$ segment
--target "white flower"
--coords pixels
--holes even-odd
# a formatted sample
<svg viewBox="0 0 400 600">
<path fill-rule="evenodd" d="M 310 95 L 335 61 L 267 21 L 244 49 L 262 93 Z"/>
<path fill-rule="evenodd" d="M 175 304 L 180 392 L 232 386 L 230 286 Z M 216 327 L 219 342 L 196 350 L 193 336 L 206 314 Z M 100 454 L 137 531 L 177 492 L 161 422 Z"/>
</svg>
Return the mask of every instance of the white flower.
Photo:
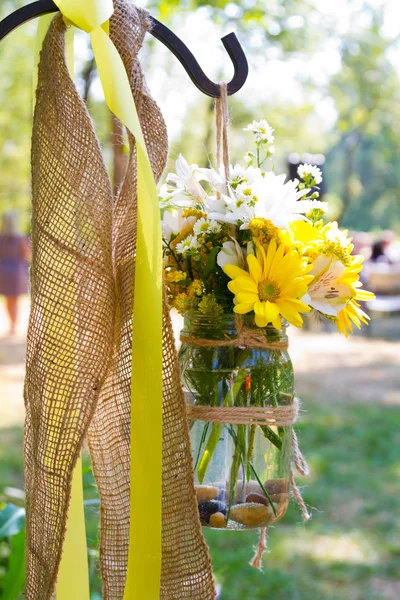
<svg viewBox="0 0 400 600">
<path fill-rule="evenodd" d="M 235 167 L 231 166 L 230 171 L 230 177 L 229 182 L 231 187 L 235 188 L 241 184 L 245 183 L 249 186 L 253 186 L 257 182 L 263 179 L 263 174 L 260 168 L 252 166 L 251 165 L 245 168 L 244 168 L 239 165 L 235 165 Z"/>
<path fill-rule="evenodd" d="M 255 159 L 256 159 L 256 155 L 252 152 L 247 152 L 247 153 L 244 157 L 244 161 L 249 164 L 252 164 Z"/>
<path fill-rule="evenodd" d="M 227 265 L 233 265 L 237 266 L 241 268 L 244 266 L 244 254 L 242 250 L 236 240 L 228 241 L 224 243 L 221 250 L 217 256 L 217 264 L 222 268 Z"/>
<path fill-rule="evenodd" d="M 352 295 L 351 287 L 343 283 L 339 282 L 344 273 L 345 267 L 342 262 L 331 256 L 320 255 L 314 263 L 313 270 L 309 273 L 315 276 L 309 287 L 308 292 L 302 299 L 303 302 L 324 314 L 332 316 L 336 316 L 346 305 Z"/>
<path fill-rule="evenodd" d="M 169 243 L 172 235 L 177 235 L 186 227 L 195 223 L 197 217 L 189 217 L 185 218 L 182 216 L 183 210 L 181 207 L 180 209 L 166 210 L 163 215 L 162 222 L 162 228 L 163 236 L 164 240 Z"/>
<path fill-rule="evenodd" d="M 247 244 L 246 250 L 244 252 L 246 256 L 253 255 L 255 255 L 254 246 L 252 241 L 249 241 Z"/>
<path fill-rule="evenodd" d="M 315 186 L 322 182 L 322 173 L 320 169 L 316 166 L 309 164 L 301 164 L 298 168 L 297 172 L 300 178 L 304 179 L 308 176 L 312 176 L 315 182 Z"/>
<path fill-rule="evenodd" d="M 265 119 L 258 121 L 254 121 L 247 126 L 243 131 L 252 131 L 255 135 L 256 142 L 266 144 L 272 145 L 275 139 L 273 134 L 274 130 L 268 123 Z"/>
<path fill-rule="evenodd" d="M 263 218 L 269 220 L 277 227 L 286 229 L 290 222 L 298 220 L 306 220 L 305 214 L 313 208 L 319 207 L 324 210 L 327 204 L 325 203 L 307 200 L 298 201 L 309 192 L 309 189 L 297 190 L 298 180 L 290 180 L 285 183 L 286 174 L 276 175 L 272 172 L 268 172 L 261 181 L 257 182 L 253 189 L 258 200 L 254 206 L 254 217 L 259 218 Z M 244 229 L 249 227 L 245 223 L 241 228 Z"/>
<path fill-rule="evenodd" d="M 224 196 L 223 202 L 219 202 L 215 212 L 210 212 L 209 218 L 222 222 L 233 224 L 237 224 L 239 221 L 248 223 L 253 218 L 254 214 L 254 208 L 242 200 L 235 197 Z"/>
<path fill-rule="evenodd" d="M 239 163 L 234 166 L 230 165 L 229 176 L 229 183 L 232 185 L 237 185 L 246 180 L 246 168 L 242 167 Z"/>
<path fill-rule="evenodd" d="M 215 196 L 208 196 L 205 200 L 204 206 L 204 210 L 207 214 L 209 219 L 216 219 L 211 215 L 215 214 L 226 213 L 226 198 L 228 197 L 220 193 L 219 197 Z"/>
<path fill-rule="evenodd" d="M 205 170 L 199 168 L 197 164 L 189 165 L 181 154 L 179 156 L 176 162 L 176 173 L 170 173 L 167 177 L 167 184 L 161 187 L 160 196 L 163 201 L 163 206 L 188 207 L 194 207 L 199 204 L 203 203 L 207 195 L 204 189 L 199 182 L 206 179 Z"/>
<path fill-rule="evenodd" d="M 316 209 L 320 210 L 324 213 L 327 211 L 329 206 L 327 202 L 323 202 L 318 200 L 307 200 L 308 205 L 309 207 L 307 211 L 307 213 L 314 209 Z"/>
<path fill-rule="evenodd" d="M 210 168 L 197 168 L 197 172 L 203 180 L 208 182 L 212 186 L 219 186 L 224 185 L 225 181 L 225 174 L 222 168 L 219 173 L 217 170 Z"/>
<path fill-rule="evenodd" d="M 239 184 L 235 190 L 234 193 L 238 200 L 245 202 L 252 202 L 257 201 L 257 197 L 256 197 L 252 187 L 248 182 L 244 182 L 240 184 Z"/>
<path fill-rule="evenodd" d="M 235 189 L 232 197 L 224 197 L 224 208 L 210 214 L 209 218 L 222 222 L 235 223 L 241 222 L 241 229 L 248 229 L 252 218 L 263 218 L 271 221 L 276 227 L 287 228 L 290 222 L 298 220 L 307 220 L 304 215 L 312 209 L 318 207 L 325 211 L 326 203 L 307 200 L 297 201 L 310 191 L 309 189 L 297 190 L 298 180 L 285 182 L 285 174 L 277 176 L 273 172 L 269 172 L 257 179 L 251 187 L 253 194 L 248 201 L 244 201 L 241 189 L 238 196 Z"/>
<path fill-rule="evenodd" d="M 194 232 L 196 236 L 203 235 L 209 233 L 218 233 L 221 229 L 221 225 L 217 221 L 213 220 L 209 220 L 205 218 L 201 218 L 197 220 L 194 226 Z"/>
<path fill-rule="evenodd" d="M 191 235 L 188 235 L 182 242 L 178 243 L 176 247 L 176 251 L 177 253 L 185 255 L 187 252 L 196 250 L 198 249 L 200 245 L 195 236 Z"/>
</svg>

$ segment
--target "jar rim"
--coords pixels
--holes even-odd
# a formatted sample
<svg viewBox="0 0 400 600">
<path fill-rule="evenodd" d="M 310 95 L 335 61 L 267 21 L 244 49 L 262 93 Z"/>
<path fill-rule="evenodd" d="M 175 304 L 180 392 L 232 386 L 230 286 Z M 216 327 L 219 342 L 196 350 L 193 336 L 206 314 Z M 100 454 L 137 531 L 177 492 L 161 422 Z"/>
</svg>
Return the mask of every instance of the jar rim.
<svg viewBox="0 0 400 600">
<path fill-rule="evenodd" d="M 264 327 L 258 327 L 255 323 L 255 314 L 238 315 L 234 313 L 224 313 L 221 315 L 205 315 L 199 311 L 189 311 L 184 314 L 184 324 L 181 333 L 181 338 L 190 337 L 208 337 L 211 339 L 223 339 L 227 334 L 231 337 L 236 337 L 238 333 L 237 327 L 238 317 L 242 317 L 244 327 L 257 330 L 261 332 L 263 331 L 269 336 L 286 337 L 286 329 L 289 324 L 287 321 L 282 319 L 282 328 L 278 330 L 271 323 Z"/>
</svg>

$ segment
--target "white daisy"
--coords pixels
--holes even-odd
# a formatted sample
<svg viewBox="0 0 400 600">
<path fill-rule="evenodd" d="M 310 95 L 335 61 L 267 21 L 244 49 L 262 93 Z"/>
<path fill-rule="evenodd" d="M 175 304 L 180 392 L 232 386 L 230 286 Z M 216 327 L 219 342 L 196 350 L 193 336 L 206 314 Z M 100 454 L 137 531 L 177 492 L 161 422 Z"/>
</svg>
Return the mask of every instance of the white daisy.
<svg viewBox="0 0 400 600">
<path fill-rule="evenodd" d="M 297 190 L 298 180 L 285 182 L 286 175 L 276 175 L 272 172 L 268 172 L 251 186 L 252 195 L 247 201 L 243 199 L 242 188 L 238 196 L 235 189 L 231 197 L 224 197 L 224 205 L 220 206 L 218 212 L 212 212 L 208 217 L 218 221 L 237 224 L 241 221 L 241 229 L 248 229 L 250 221 L 254 218 L 263 218 L 271 221 L 276 227 L 287 228 L 290 222 L 298 220 L 307 220 L 305 216 L 311 209 L 316 208 L 326 209 L 326 203 L 308 200 L 298 201 L 310 191 L 309 189 Z"/>
<path fill-rule="evenodd" d="M 252 185 L 246 181 L 238 185 L 234 192 L 237 199 L 247 203 L 257 202 L 257 198 L 253 189 Z"/>
<path fill-rule="evenodd" d="M 300 178 L 304 179 L 308 176 L 312 176 L 315 182 L 315 186 L 322 182 L 322 172 L 317 166 L 309 164 L 301 164 L 298 168 L 297 172 Z"/>
<path fill-rule="evenodd" d="M 247 126 L 243 131 L 250 131 L 255 134 L 255 138 L 257 143 L 269 144 L 272 145 L 275 139 L 273 134 L 274 130 L 268 123 L 264 118 L 263 120 L 259 121 L 254 121 Z"/>
<path fill-rule="evenodd" d="M 221 226 L 218 222 L 214 220 L 210 220 L 206 218 L 201 218 L 197 220 L 194 226 L 194 232 L 196 236 L 202 235 L 206 234 L 217 233 L 221 230 Z"/>
<path fill-rule="evenodd" d="M 195 236 L 191 235 L 189 235 L 181 242 L 177 244 L 176 248 L 176 252 L 179 254 L 186 255 L 186 253 L 191 252 L 197 250 L 200 246 L 200 245 Z"/>
</svg>

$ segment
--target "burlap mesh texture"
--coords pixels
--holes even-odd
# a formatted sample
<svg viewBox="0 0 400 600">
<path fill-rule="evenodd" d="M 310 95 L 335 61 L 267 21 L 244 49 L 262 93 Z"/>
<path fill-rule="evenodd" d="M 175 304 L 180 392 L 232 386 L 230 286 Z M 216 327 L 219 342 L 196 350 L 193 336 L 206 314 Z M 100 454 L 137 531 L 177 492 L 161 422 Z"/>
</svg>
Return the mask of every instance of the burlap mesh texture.
<svg viewBox="0 0 400 600">
<path fill-rule="evenodd" d="M 54 18 L 41 53 L 32 149 L 33 205 L 32 228 L 33 255 L 32 268 L 32 305 L 28 339 L 25 399 L 27 411 L 25 441 L 27 513 L 27 600 L 48 600 L 53 592 L 60 558 L 70 491 L 72 471 L 84 438 L 88 434 L 95 474 L 101 499 L 101 564 L 105 600 L 122 599 L 126 574 L 129 539 L 129 491 L 131 335 L 136 234 L 136 162 L 133 140 L 125 179 L 115 199 L 91 119 L 71 80 L 65 63 L 64 40 L 65 28 L 61 16 Z M 164 303 L 163 335 L 163 530 L 161 599 L 214 599 L 215 594 L 209 557 L 201 532 L 194 493 L 189 438 L 179 371 L 168 308 Z M 148 91 L 136 56 L 148 26 L 146 13 L 133 7 L 127 0 L 117 0 L 111 24 L 111 36 L 121 55 L 130 78 L 155 178 L 160 178 L 167 156 L 167 135 L 162 115 Z"/>
</svg>

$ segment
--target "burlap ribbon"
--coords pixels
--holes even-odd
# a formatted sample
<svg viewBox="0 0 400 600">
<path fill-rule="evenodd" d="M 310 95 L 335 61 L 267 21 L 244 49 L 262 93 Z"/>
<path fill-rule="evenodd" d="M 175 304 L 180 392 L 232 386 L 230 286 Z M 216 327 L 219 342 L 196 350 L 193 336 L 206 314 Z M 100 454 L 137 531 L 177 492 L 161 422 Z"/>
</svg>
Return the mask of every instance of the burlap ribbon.
<svg viewBox="0 0 400 600">
<path fill-rule="evenodd" d="M 53 593 L 60 560 L 70 495 L 72 472 L 84 439 L 88 435 L 94 470 L 101 500 L 101 544 L 100 559 L 105 600 L 121 600 L 124 594 L 129 544 L 130 505 L 129 496 L 136 483 L 130 479 L 130 421 L 132 353 L 133 285 L 137 244 L 137 156 L 133 136 L 129 135 L 130 155 L 125 178 L 118 195 L 114 196 L 91 119 L 68 73 L 64 49 L 65 25 L 60 15 L 53 21 L 43 46 L 39 68 L 32 151 L 32 181 L 33 187 L 31 296 L 32 306 L 29 326 L 25 391 L 26 414 L 27 580 L 26 596 L 28 600 L 48 600 Z M 213 600 L 215 595 L 209 556 L 201 533 L 194 490 L 190 448 L 184 400 L 168 308 L 164 299 L 163 316 L 163 404 L 162 559 L 160 599 L 184 599 Z M 167 136 L 162 115 L 148 91 L 136 56 L 149 26 L 146 12 L 133 7 L 127 0 L 117 0 L 110 24 L 110 35 L 123 61 L 128 74 L 155 179 L 160 178 L 167 156 Z M 135 505 L 146 516 L 146 502 L 157 490 L 148 489 Z"/>
</svg>

